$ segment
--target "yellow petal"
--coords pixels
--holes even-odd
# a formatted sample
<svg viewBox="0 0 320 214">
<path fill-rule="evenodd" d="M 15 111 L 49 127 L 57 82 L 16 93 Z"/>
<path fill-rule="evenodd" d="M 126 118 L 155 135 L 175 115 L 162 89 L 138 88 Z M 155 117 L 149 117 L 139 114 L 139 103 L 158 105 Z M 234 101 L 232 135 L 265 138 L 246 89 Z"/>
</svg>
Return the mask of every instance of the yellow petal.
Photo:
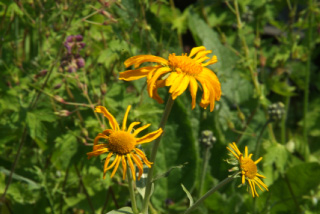
<svg viewBox="0 0 320 214">
<path fill-rule="evenodd" d="M 163 58 L 157 56 L 151 55 L 137 55 L 139 56 L 135 56 L 131 57 L 124 62 L 125 66 L 128 67 L 132 65 L 136 65 L 134 67 L 136 68 L 140 66 L 142 63 L 147 62 L 153 62 L 160 63 L 166 65 L 167 65 L 167 60 Z"/>
<path fill-rule="evenodd" d="M 105 153 L 109 152 L 109 149 L 107 148 L 103 148 L 101 149 L 100 149 L 90 152 L 87 153 L 88 157 L 89 160 L 92 156 L 98 156 Z"/>
<path fill-rule="evenodd" d="M 200 51 L 202 51 L 206 49 L 204 46 L 198 46 L 200 47 L 196 47 L 192 49 L 189 55 L 189 57 L 192 57 L 193 56 Z"/>
<path fill-rule="evenodd" d="M 122 130 L 125 131 L 126 129 L 126 125 L 128 114 L 131 108 L 131 106 L 130 104 L 127 108 L 126 113 L 125 113 L 122 125 Z"/>
<path fill-rule="evenodd" d="M 103 113 L 105 117 L 109 120 L 109 123 L 112 129 L 117 131 L 119 130 L 119 126 L 116 120 L 113 116 L 105 107 L 101 106 L 97 106 L 95 109 L 95 112 L 99 113 Z"/>
<path fill-rule="evenodd" d="M 206 50 L 208 51 L 202 51 L 198 52 L 194 58 L 192 59 L 196 60 L 200 60 L 199 59 L 204 57 L 208 54 L 212 53 L 212 51 L 210 50 Z"/>
<path fill-rule="evenodd" d="M 215 64 L 217 61 L 218 63 L 217 56 L 214 55 L 208 62 L 202 64 L 203 67 L 213 64 Z"/>
<path fill-rule="evenodd" d="M 121 157 L 117 154 L 114 160 L 110 166 L 105 169 L 104 168 L 104 173 L 106 173 L 109 169 L 113 168 L 116 163 L 117 163 L 119 158 Z"/>
<path fill-rule="evenodd" d="M 127 154 L 127 158 L 129 163 L 129 167 L 130 167 L 133 179 L 134 180 L 136 180 L 135 171 L 135 169 L 133 163 L 131 159 L 130 154 Z"/>
<path fill-rule="evenodd" d="M 151 124 L 147 124 L 135 130 L 132 135 L 134 136 L 134 137 L 142 131 L 149 127 Z"/>
<path fill-rule="evenodd" d="M 163 68 L 159 68 L 154 74 L 152 78 L 148 81 L 148 85 L 147 89 L 150 97 L 153 97 L 153 90 L 156 85 L 155 84 L 155 83 L 161 75 L 162 75 L 169 72 L 170 70 L 171 72 L 171 68 L 167 67 L 161 67 Z"/>
<path fill-rule="evenodd" d="M 159 137 L 162 133 L 163 132 L 161 128 L 159 128 L 159 129 L 155 131 L 145 135 L 145 136 L 136 139 L 136 143 L 137 145 L 140 144 L 146 143 L 150 142 Z"/>
<path fill-rule="evenodd" d="M 140 124 L 140 122 L 132 122 L 129 126 L 128 130 L 126 131 L 129 133 L 131 133 L 133 129 L 133 127 Z"/>
<path fill-rule="evenodd" d="M 179 86 L 172 94 L 172 99 L 174 100 L 184 92 L 187 88 L 189 84 L 190 80 L 189 75 L 185 75 L 181 82 Z M 192 76 L 191 78 L 193 78 Z"/>
<path fill-rule="evenodd" d="M 95 137 L 94 141 L 94 145 L 98 144 L 99 139 L 104 138 L 105 139 L 109 139 L 107 138 L 109 137 L 104 134 L 100 133 Z"/>
<path fill-rule="evenodd" d="M 156 67 L 151 66 L 148 66 L 140 68 L 133 70 L 128 70 L 119 73 L 119 78 L 120 80 L 131 81 L 139 79 L 147 76 L 149 73 L 154 71 L 155 69 L 156 71 Z"/>
<path fill-rule="evenodd" d="M 123 173 L 123 179 L 124 181 L 126 176 L 127 164 L 125 158 L 125 157 L 123 154 L 121 157 L 122 161 Z"/>
<path fill-rule="evenodd" d="M 112 178 L 117 170 L 121 160 L 121 158 L 120 156 L 117 160 L 117 161 L 110 177 L 111 178 Z"/>
<path fill-rule="evenodd" d="M 245 146 L 245 156 L 243 157 L 247 158 L 248 156 L 248 148 L 249 147 Z"/>
<path fill-rule="evenodd" d="M 171 86 L 175 80 L 177 78 L 178 74 L 177 72 L 173 72 L 171 73 L 170 74 L 168 78 L 167 78 L 165 82 L 165 86 Z"/>
<path fill-rule="evenodd" d="M 105 179 L 105 175 L 107 171 L 108 166 L 111 156 L 112 158 L 113 152 L 110 152 L 107 157 L 104 164 L 104 168 L 103 179 Z"/>
<path fill-rule="evenodd" d="M 135 149 L 136 153 L 139 155 L 148 167 L 151 168 L 151 164 L 153 164 L 153 163 L 148 161 L 144 153 L 140 149 L 136 148 Z"/>
<path fill-rule="evenodd" d="M 194 77 L 190 77 L 190 80 L 189 89 L 192 99 L 192 109 L 194 109 L 196 104 L 196 98 L 198 86 L 196 79 Z"/>
<path fill-rule="evenodd" d="M 178 75 L 172 83 L 172 85 L 169 90 L 169 93 L 173 93 L 179 86 L 181 82 L 185 75 L 186 74 L 180 73 L 182 74 L 178 74 Z"/>
<path fill-rule="evenodd" d="M 137 166 L 139 171 L 138 179 L 139 181 L 143 173 L 143 165 L 141 161 L 138 157 L 138 156 L 132 153 L 132 157 Z"/>
<path fill-rule="evenodd" d="M 264 158 L 261 157 L 254 162 L 256 164 L 257 164 Z"/>
</svg>

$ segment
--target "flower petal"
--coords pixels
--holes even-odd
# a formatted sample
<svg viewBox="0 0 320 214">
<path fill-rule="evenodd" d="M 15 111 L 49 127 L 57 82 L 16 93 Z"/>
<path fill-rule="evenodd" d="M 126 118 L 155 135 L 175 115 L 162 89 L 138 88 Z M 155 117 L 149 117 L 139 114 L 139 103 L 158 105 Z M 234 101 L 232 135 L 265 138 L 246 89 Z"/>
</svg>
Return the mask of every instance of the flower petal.
<svg viewBox="0 0 320 214">
<path fill-rule="evenodd" d="M 135 148 L 136 153 L 140 156 L 146 165 L 150 168 L 151 168 L 151 164 L 153 164 L 153 163 L 148 161 L 148 159 L 147 159 L 145 154 L 144 153 L 144 152 L 137 148 Z"/>
<path fill-rule="evenodd" d="M 151 72 L 152 73 L 155 69 L 156 71 L 157 67 L 151 66 L 148 66 L 144 67 L 132 70 L 128 70 L 119 73 L 119 78 L 120 80 L 131 81 L 139 79 L 145 77 Z"/>
<path fill-rule="evenodd" d="M 169 93 L 173 93 L 179 86 L 181 82 L 185 75 L 186 74 L 182 73 L 180 75 L 179 73 L 172 83 L 172 85 L 169 90 Z"/>
<path fill-rule="evenodd" d="M 101 106 L 97 106 L 95 109 L 95 112 L 99 113 L 103 113 L 105 117 L 109 120 L 109 123 L 112 129 L 115 130 L 119 130 L 119 126 L 116 120 L 113 116 L 105 107 Z"/>
<path fill-rule="evenodd" d="M 134 162 L 135 162 L 137 166 L 139 171 L 138 179 L 139 181 L 143 173 L 143 165 L 141 161 L 138 156 L 132 153 L 132 157 Z"/>
<path fill-rule="evenodd" d="M 174 100 L 184 92 L 187 88 L 189 84 L 190 80 L 190 79 L 189 75 L 185 75 L 181 82 L 179 86 L 172 94 L 172 99 Z M 192 76 L 191 78 L 193 78 Z"/>
<path fill-rule="evenodd" d="M 178 74 L 177 72 L 173 72 L 171 73 L 170 74 L 168 78 L 167 78 L 165 82 L 165 86 L 171 86 L 175 80 L 177 78 Z"/>
<path fill-rule="evenodd" d="M 121 157 L 122 161 L 123 173 L 123 180 L 125 180 L 127 168 L 127 164 L 125 158 L 125 157 L 123 154 Z"/>
<path fill-rule="evenodd" d="M 162 64 L 167 65 L 167 60 L 161 57 L 156 56 L 152 55 L 137 55 L 139 56 L 135 56 L 131 57 L 124 62 L 125 66 L 128 67 L 132 65 L 136 65 L 134 67 L 136 68 L 140 66 L 142 63 L 147 62 L 154 62 Z"/>
<path fill-rule="evenodd" d="M 130 104 L 127 108 L 126 112 L 123 119 L 122 126 L 122 130 L 125 131 L 126 129 L 126 125 L 128 114 L 131 108 L 131 106 Z"/>
<path fill-rule="evenodd" d="M 104 139 L 108 139 L 109 137 L 102 133 L 100 133 L 95 137 L 94 141 L 94 145 L 97 145 L 99 140 L 99 139 L 104 138 Z"/>
<path fill-rule="evenodd" d="M 148 84 L 147 89 L 150 97 L 153 97 L 153 90 L 156 85 L 155 84 L 155 83 L 161 75 L 162 75 L 169 72 L 170 70 L 171 72 L 171 68 L 167 67 L 164 67 L 160 68 L 155 72 L 153 76 L 148 82 Z"/>
<path fill-rule="evenodd" d="M 112 178 L 117 170 L 121 160 L 121 159 L 120 155 L 119 158 L 118 158 L 114 168 L 110 177 L 111 178 Z"/>
<path fill-rule="evenodd" d="M 202 64 L 203 67 L 204 65 L 204 67 L 209 65 L 214 64 L 217 62 L 218 62 L 217 57 L 215 54 L 208 62 Z"/>
<path fill-rule="evenodd" d="M 134 136 L 134 137 L 142 131 L 149 127 L 151 124 L 147 124 L 145 125 L 141 127 L 140 127 L 134 131 L 132 135 Z"/>
<path fill-rule="evenodd" d="M 131 159 L 130 154 L 128 154 L 126 155 L 128 160 L 132 175 L 134 181 L 135 179 L 136 181 L 135 170 L 133 163 Z"/>
<path fill-rule="evenodd" d="M 190 77 L 190 81 L 189 88 L 192 99 L 192 109 L 194 109 L 196 104 L 196 98 L 198 86 L 198 84 L 195 78 L 194 77 Z"/>
<path fill-rule="evenodd" d="M 141 144 L 150 142 L 157 138 L 161 135 L 163 131 L 162 128 L 159 128 L 159 129 L 155 131 L 145 135 L 145 136 L 136 139 L 136 144 Z"/>
<path fill-rule="evenodd" d="M 91 152 L 89 152 L 87 153 L 88 157 L 89 160 L 92 156 L 98 156 L 105 153 L 109 152 L 109 149 L 107 148 L 101 148 L 103 149 L 98 149 Z"/>
<path fill-rule="evenodd" d="M 132 122 L 129 126 L 128 130 L 126 131 L 129 133 L 131 133 L 133 129 L 133 127 L 140 124 L 140 122 Z"/>
<path fill-rule="evenodd" d="M 192 57 L 193 56 L 200 51 L 202 51 L 206 49 L 204 46 L 200 46 L 198 47 L 192 48 L 191 53 L 190 51 L 189 57 Z"/>
</svg>

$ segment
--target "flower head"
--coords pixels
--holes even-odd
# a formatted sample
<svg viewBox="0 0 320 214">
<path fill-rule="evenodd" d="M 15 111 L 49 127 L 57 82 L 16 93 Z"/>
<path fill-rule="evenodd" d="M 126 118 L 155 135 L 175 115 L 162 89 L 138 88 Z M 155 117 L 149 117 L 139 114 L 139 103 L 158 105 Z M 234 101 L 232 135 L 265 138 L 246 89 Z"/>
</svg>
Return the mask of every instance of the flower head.
<svg viewBox="0 0 320 214">
<path fill-rule="evenodd" d="M 257 172 L 257 165 L 262 159 L 262 157 L 255 161 L 251 160 L 252 154 L 248 154 L 248 149 L 246 145 L 245 150 L 245 155 L 242 154 L 235 143 L 230 143 L 228 148 L 227 146 L 227 148 L 232 155 L 236 158 L 241 170 L 242 180 L 242 184 L 244 184 L 246 179 L 249 184 L 251 190 L 252 196 L 252 197 L 259 196 L 256 190 L 256 184 L 262 192 L 263 190 L 264 192 L 263 188 L 268 191 L 267 187 L 260 178 L 267 178 Z"/>
<path fill-rule="evenodd" d="M 192 97 L 192 109 L 195 109 L 196 96 L 198 88 L 198 84 L 199 82 L 203 91 L 200 106 L 206 109 L 209 104 L 212 112 L 214 108 L 215 100 L 219 100 L 221 95 L 221 88 L 220 83 L 216 75 L 209 69 L 206 66 L 213 64 L 217 62 L 217 57 L 213 56 L 211 59 L 205 56 L 213 51 L 207 50 L 203 45 L 192 49 L 189 55 L 185 54 L 178 56 L 174 53 L 169 55 L 168 60 L 154 55 L 140 55 L 129 58 L 124 63 L 126 67 L 134 65 L 134 69 L 121 72 L 119 79 L 129 81 L 136 80 L 147 76 L 147 88 L 149 96 L 161 103 L 163 103 L 163 101 L 157 92 L 157 89 L 166 86 L 170 86 L 169 92 L 174 100 L 186 90 L 188 86 Z M 149 62 L 158 63 L 153 66 L 138 67 L 145 62 Z M 204 61 L 209 59 L 209 61 L 205 62 Z"/>
<path fill-rule="evenodd" d="M 89 159 L 93 156 L 97 156 L 105 153 L 109 153 L 108 154 L 105 160 L 104 169 L 104 178 L 107 171 L 113 168 L 111 175 L 112 178 L 119 167 L 120 161 L 123 168 L 123 180 L 126 176 L 127 164 L 128 162 L 134 181 L 135 179 L 135 170 L 134 163 L 138 166 L 139 174 L 138 178 L 139 180 L 143 172 L 143 162 L 150 168 L 152 163 L 147 160 L 146 156 L 142 150 L 136 148 L 137 145 L 146 143 L 150 142 L 159 137 L 162 133 L 162 129 L 160 127 L 158 130 L 145 135 L 145 136 L 138 138 L 137 139 L 137 135 L 142 131 L 149 127 L 152 124 L 147 124 L 133 131 L 133 127 L 141 123 L 139 122 L 134 122 L 130 124 L 128 128 L 127 128 L 126 124 L 129 111 L 131 107 L 130 104 L 127 108 L 123 121 L 121 129 L 120 129 L 119 125 L 115 119 L 105 107 L 101 106 L 96 106 L 95 112 L 101 113 L 109 120 L 109 124 L 112 129 L 107 129 L 97 135 L 94 141 L 93 151 L 87 153 Z M 101 138 L 108 140 L 106 143 L 98 143 Z M 113 162 L 109 165 L 112 156 L 115 156 Z"/>
</svg>

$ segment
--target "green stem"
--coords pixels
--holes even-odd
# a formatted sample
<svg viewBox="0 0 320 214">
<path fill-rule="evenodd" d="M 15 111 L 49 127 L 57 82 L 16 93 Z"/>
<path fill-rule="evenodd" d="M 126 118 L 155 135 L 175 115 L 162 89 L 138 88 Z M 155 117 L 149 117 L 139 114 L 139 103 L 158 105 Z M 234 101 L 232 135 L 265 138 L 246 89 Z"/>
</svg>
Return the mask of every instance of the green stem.
<svg viewBox="0 0 320 214">
<path fill-rule="evenodd" d="M 236 173 L 231 176 L 227 178 L 222 181 L 216 186 L 211 189 L 204 195 L 198 200 L 190 207 L 184 212 L 184 214 L 188 214 L 189 213 L 196 208 L 208 197 L 223 186 L 233 180 L 235 175 L 239 173 Z"/>
<path fill-rule="evenodd" d="M 127 176 L 129 188 L 129 190 L 131 201 L 132 208 L 133 214 L 138 214 L 139 212 L 137 208 L 136 200 L 134 190 L 134 183 L 131 173 L 128 166 L 127 171 Z"/>
<path fill-rule="evenodd" d="M 160 142 L 162 135 L 160 137 L 156 139 L 153 145 L 152 152 L 151 151 L 150 161 L 154 163 L 153 164 L 149 170 L 148 173 L 146 185 L 145 196 L 143 200 L 143 202 L 142 213 L 147 214 L 148 212 L 148 206 L 151 195 L 150 196 L 151 191 L 153 174 L 154 167 L 155 161 L 156 156 L 157 152 Z M 165 125 L 167 121 L 169 115 L 171 111 L 174 101 L 173 102 L 171 95 L 168 100 L 162 117 L 159 128 L 163 128 L 161 129 L 164 130 Z"/>
<path fill-rule="evenodd" d="M 284 145 L 286 142 L 286 121 L 289 108 L 290 102 L 290 96 L 286 96 L 288 97 L 285 97 L 285 104 L 284 102 L 285 107 L 285 111 L 282 118 L 281 123 L 281 143 Z"/>
<path fill-rule="evenodd" d="M 206 173 L 210 157 L 210 149 L 212 148 L 212 144 L 211 146 L 205 146 L 205 149 L 203 159 L 203 166 L 201 176 L 199 191 L 199 198 L 202 194 L 203 196 L 204 189 L 204 185 Z"/>
<path fill-rule="evenodd" d="M 264 132 L 268 125 L 271 121 L 269 119 L 264 125 L 261 130 L 258 138 L 256 143 L 255 152 L 255 156 L 258 157 L 259 157 L 260 150 L 261 138 Z"/>
<path fill-rule="evenodd" d="M 305 87 L 304 96 L 304 109 L 303 114 L 304 112 L 303 127 L 303 134 L 304 140 L 306 147 L 305 156 L 306 154 L 306 159 L 308 160 L 309 153 L 308 140 L 308 135 L 307 116 L 308 111 L 309 91 L 310 76 L 311 70 L 311 60 L 312 46 L 313 36 L 312 38 L 313 31 L 313 27 L 312 29 L 314 17 L 312 11 L 313 1 L 309 0 L 308 4 L 309 8 L 308 30 L 308 32 L 307 43 L 309 52 L 306 67 Z"/>
</svg>

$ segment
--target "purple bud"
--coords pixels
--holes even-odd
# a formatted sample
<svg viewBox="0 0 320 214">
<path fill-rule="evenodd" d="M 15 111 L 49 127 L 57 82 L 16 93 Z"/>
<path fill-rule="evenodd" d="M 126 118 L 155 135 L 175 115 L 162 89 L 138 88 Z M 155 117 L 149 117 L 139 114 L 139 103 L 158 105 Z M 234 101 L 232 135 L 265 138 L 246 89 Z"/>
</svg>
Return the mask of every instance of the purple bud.
<svg viewBox="0 0 320 214">
<path fill-rule="evenodd" d="M 73 37 L 77 40 L 75 41 L 78 41 L 79 42 L 83 40 L 83 36 L 81 35 L 77 35 Z"/>
<path fill-rule="evenodd" d="M 66 42 L 69 43 L 73 42 L 74 41 L 74 37 L 72 34 L 71 36 L 69 36 L 66 38 Z"/>
<path fill-rule="evenodd" d="M 85 60 L 82 58 L 78 58 L 76 61 L 78 68 L 81 68 L 85 66 Z"/>
<path fill-rule="evenodd" d="M 79 42 L 79 46 L 82 50 L 86 45 L 86 44 L 82 42 L 80 44 Z"/>
<path fill-rule="evenodd" d="M 54 86 L 54 89 L 59 89 L 62 85 L 63 84 L 58 84 Z"/>
<path fill-rule="evenodd" d="M 39 72 L 40 77 L 41 76 L 45 76 L 46 75 L 48 71 L 46 69 Z"/>
<path fill-rule="evenodd" d="M 76 72 L 77 68 L 73 65 L 72 64 L 70 65 L 69 66 L 67 71 L 70 73 Z"/>
</svg>

